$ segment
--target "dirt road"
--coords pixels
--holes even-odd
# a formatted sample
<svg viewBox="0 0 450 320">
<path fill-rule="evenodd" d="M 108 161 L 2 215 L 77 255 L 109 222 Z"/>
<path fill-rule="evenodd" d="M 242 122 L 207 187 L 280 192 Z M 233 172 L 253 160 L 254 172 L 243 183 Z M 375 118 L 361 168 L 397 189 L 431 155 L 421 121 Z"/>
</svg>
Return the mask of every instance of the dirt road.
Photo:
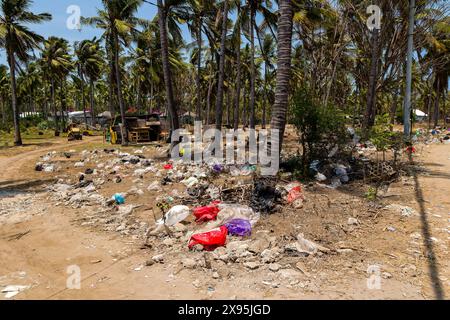
<svg viewBox="0 0 450 320">
<path fill-rule="evenodd" d="M 29 287 L 13 298 L 20 299 L 237 299 L 256 298 L 285 299 L 404 299 L 443 298 L 449 289 L 450 271 L 448 252 L 450 205 L 448 197 L 450 193 L 450 145 L 433 145 L 423 149 L 421 158 L 427 171 L 416 179 L 416 194 L 405 195 L 404 199 L 420 213 L 419 219 L 397 220 L 405 245 L 399 249 L 406 252 L 397 252 L 381 229 L 393 221 L 392 217 L 380 217 L 376 227 L 380 233 L 370 231 L 379 243 L 372 251 L 382 250 L 377 257 L 384 256 L 383 265 L 392 265 L 391 277 L 384 277 L 379 290 L 368 290 L 366 270 L 352 269 L 353 260 L 342 263 L 345 267 L 330 269 L 326 264 L 318 275 L 309 275 L 314 279 L 318 276 L 317 288 L 302 291 L 283 287 L 265 289 L 259 284 L 266 277 L 262 272 L 249 276 L 245 270 L 215 279 L 206 280 L 199 285 L 205 271 L 200 269 L 190 270 L 180 269 L 170 264 L 157 264 L 150 267 L 142 266 L 149 257 L 148 252 L 133 240 L 114 233 L 99 233 L 80 226 L 76 223 L 79 212 L 75 209 L 56 207 L 48 201 L 46 193 L 35 193 L 32 188 L 22 188 L 23 184 L 33 180 L 34 165 L 40 155 L 55 150 L 63 150 L 88 144 L 93 140 L 86 140 L 69 146 L 61 144 L 30 151 L 7 158 L 0 158 L 0 189 L 17 190 L 15 194 L 0 195 L 0 289 L 8 285 L 24 285 Z M 408 254 L 410 234 L 419 229 L 419 250 L 424 250 L 423 257 L 418 258 L 416 274 L 411 278 L 401 275 L 405 268 L 403 264 L 390 261 L 386 256 L 390 254 L 397 257 Z M 69 289 L 72 278 L 75 265 L 81 272 L 81 289 Z M 366 239 L 366 246 L 370 249 L 377 241 Z M 18 214 L 14 214 L 14 207 L 23 209 Z"/>
</svg>

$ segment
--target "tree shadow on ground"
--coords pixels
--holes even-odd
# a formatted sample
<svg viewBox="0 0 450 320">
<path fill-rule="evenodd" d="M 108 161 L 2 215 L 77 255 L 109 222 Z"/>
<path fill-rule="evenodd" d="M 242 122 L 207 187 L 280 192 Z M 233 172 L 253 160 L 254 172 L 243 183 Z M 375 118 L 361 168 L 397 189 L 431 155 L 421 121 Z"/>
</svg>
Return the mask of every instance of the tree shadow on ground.
<svg viewBox="0 0 450 320">
<path fill-rule="evenodd" d="M 23 145 L 19 146 L 10 145 L 6 146 L 0 146 L 0 150 L 8 150 L 21 147 L 35 146 L 40 147 L 49 147 L 55 144 L 56 143 L 48 142 L 41 142 L 37 143 L 38 142 L 34 143 L 24 143 Z"/>
<path fill-rule="evenodd" d="M 419 205 L 421 225 L 423 240 L 425 248 L 425 256 L 427 260 L 431 284 L 432 284 L 435 297 L 438 300 L 444 300 L 444 292 L 441 281 L 439 277 L 439 271 L 437 263 L 437 258 L 434 251 L 433 242 L 427 215 L 426 210 L 425 201 L 418 177 L 418 173 L 414 170 L 413 172 L 413 176 L 415 184 L 416 200 Z M 434 176 L 442 178 L 443 177 L 450 178 L 450 174 L 444 174 L 441 172 L 434 175 Z M 413 161 L 410 159 L 411 163 Z"/>
<path fill-rule="evenodd" d="M 31 192 L 36 193 L 44 192 L 45 190 L 42 185 L 55 181 L 55 179 L 47 179 L 43 180 L 37 179 L 39 180 L 22 180 L 4 181 L 0 183 L 4 187 L 0 187 L 0 198 L 13 197 L 18 194 L 22 194 Z"/>
</svg>

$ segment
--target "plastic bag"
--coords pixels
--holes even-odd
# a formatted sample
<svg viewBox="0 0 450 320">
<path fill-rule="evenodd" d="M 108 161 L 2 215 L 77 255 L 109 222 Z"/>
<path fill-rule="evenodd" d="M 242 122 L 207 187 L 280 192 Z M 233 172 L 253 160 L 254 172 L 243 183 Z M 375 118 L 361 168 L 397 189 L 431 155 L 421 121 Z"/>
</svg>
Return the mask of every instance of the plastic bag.
<svg viewBox="0 0 450 320">
<path fill-rule="evenodd" d="M 199 180 L 197 178 L 193 177 L 189 177 L 188 179 L 185 179 L 180 182 L 182 183 L 188 187 L 192 187 L 199 183 Z"/>
<path fill-rule="evenodd" d="M 219 210 L 220 210 L 218 214 L 217 221 L 221 221 L 223 225 L 234 219 L 244 219 L 248 220 L 251 224 L 253 226 L 258 222 L 260 218 L 260 214 L 249 207 L 244 205 L 232 204 L 218 204 Z"/>
<path fill-rule="evenodd" d="M 201 244 L 206 251 L 211 251 L 225 244 L 228 231 L 224 225 L 220 227 L 204 233 L 199 233 L 192 235 L 192 236 L 188 245 L 189 249 L 198 244 Z"/>
<path fill-rule="evenodd" d="M 173 169 L 173 165 L 169 163 L 169 164 L 164 165 L 164 167 L 162 167 L 166 170 L 170 170 Z"/>
<path fill-rule="evenodd" d="M 178 205 L 173 207 L 165 214 L 165 224 L 167 226 L 172 226 L 184 220 L 189 216 L 190 212 L 190 211 L 189 207 L 182 205 Z M 159 220 L 158 219 L 157 224 L 161 225 L 164 224 L 164 220 L 163 218 Z"/>
<path fill-rule="evenodd" d="M 291 189 L 290 190 L 287 199 L 288 203 L 292 203 L 298 199 L 303 199 L 302 189 L 301 186 L 296 186 Z"/>
<path fill-rule="evenodd" d="M 118 193 L 116 193 L 115 195 L 114 193 L 113 199 L 115 200 L 116 204 L 120 205 L 125 203 L 125 198 L 122 194 Z"/>
<path fill-rule="evenodd" d="M 228 234 L 238 236 L 249 236 L 251 235 L 252 227 L 250 221 L 249 221 L 245 219 L 234 219 L 227 223 L 226 222 L 226 226 L 228 230 Z"/>
<path fill-rule="evenodd" d="M 198 207 L 194 209 L 193 208 L 193 213 L 196 218 L 197 223 L 198 222 L 203 222 L 213 220 L 215 220 L 219 211 L 218 204 L 220 202 L 214 202 L 210 204 L 210 205 L 202 207 Z"/>
</svg>

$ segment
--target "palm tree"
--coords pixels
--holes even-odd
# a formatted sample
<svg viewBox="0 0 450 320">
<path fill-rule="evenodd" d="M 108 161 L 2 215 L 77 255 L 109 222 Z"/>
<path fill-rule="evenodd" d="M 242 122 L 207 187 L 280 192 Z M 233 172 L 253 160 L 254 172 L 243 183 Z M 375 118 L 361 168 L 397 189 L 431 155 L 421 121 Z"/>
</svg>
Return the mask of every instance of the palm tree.
<svg viewBox="0 0 450 320">
<path fill-rule="evenodd" d="M 224 0 L 221 18 L 222 18 L 222 28 L 220 50 L 219 73 L 217 92 L 216 103 L 216 128 L 221 130 L 222 126 L 223 106 L 223 92 L 224 84 L 225 56 L 226 58 L 225 51 L 225 45 L 227 33 L 228 13 L 229 5 L 228 0 Z"/>
<path fill-rule="evenodd" d="M 208 14 L 209 15 L 212 10 L 213 2 L 208 0 L 189 0 L 189 20 L 192 22 L 188 24 L 189 29 L 196 40 L 197 46 L 197 53 L 196 51 L 197 59 L 196 88 L 197 92 L 196 111 L 196 120 L 201 122 L 202 118 L 201 116 L 202 104 L 201 75 L 202 51 L 202 36 L 204 24 L 204 20 Z"/>
<path fill-rule="evenodd" d="M 0 108 L 2 116 L 2 126 L 4 130 L 6 128 L 7 120 L 7 114 L 5 108 L 5 103 L 7 98 L 10 80 L 9 79 L 8 71 L 8 67 L 4 65 L 0 65 Z"/>
<path fill-rule="evenodd" d="M 265 129 L 266 124 L 267 110 L 266 106 L 269 101 L 269 97 L 268 90 L 270 74 L 274 71 L 275 49 L 275 39 L 269 34 L 265 34 L 261 45 L 261 51 L 262 59 L 264 63 L 264 70 L 263 93 L 263 99 L 262 122 L 262 128 Z"/>
<path fill-rule="evenodd" d="M 22 145 L 22 141 L 20 133 L 19 116 L 19 109 L 17 103 L 16 80 L 16 71 L 17 63 L 22 62 L 26 62 L 29 58 L 29 52 L 38 47 L 39 43 L 43 41 L 43 37 L 28 29 L 23 23 L 40 23 L 51 20 L 51 14 L 45 13 L 35 14 L 29 11 L 32 1 L 30 0 L 2 0 L 1 6 L 0 25 L 0 46 L 5 48 L 8 62 L 10 70 L 11 102 L 13 114 L 14 126 L 14 145 Z"/>
<path fill-rule="evenodd" d="M 85 77 L 89 78 L 90 98 L 90 109 L 92 120 L 92 125 L 95 126 L 96 122 L 95 123 L 94 102 L 94 86 L 95 82 L 99 79 L 103 65 L 103 54 L 100 48 L 100 40 L 95 38 L 91 40 L 85 40 L 76 45 L 75 53 L 78 59 L 77 63 L 81 80 L 82 82 L 81 86 L 82 90 L 83 111 L 85 112 L 84 97 L 84 89 Z"/>
<path fill-rule="evenodd" d="M 62 87 L 63 80 L 71 70 L 72 66 L 71 57 L 68 51 L 68 42 L 64 39 L 56 37 L 49 37 L 44 44 L 44 48 L 40 62 L 50 82 L 51 98 L 51 104 L 55 119 L 55 134 L 58 134 L 58 130 L 60 130 L 55 97 L 57 79 L 61 81 L 60 87 Z M 61 117 L 64 122 L 64 111 L 63 102 L 61 98 Z"/>
<path fill-rule="evenodd" d="M 141 21 L 134 15 L 144 0 L 102 0 L 104 10 L 98 10 L 98 17 L 83 18 L 82 22 L 104 30 L 103 38 L 105 38 L 106 44 L 106 50 L 109 54 L 110 70 L 110 78 L 111 82 L 115 82 L 117 92 L 117 96 L 121 117 L 122 123 L 125 124 L 125 109 L 122 90 L 122 85 L 120 67 L 119 61 L 122 42 L 128 45 L 130 41 L 130 34 L 136 31 L 134 26 Z M 128 138 L 123 125 L 122 138 L 122 145 L 128 145 Z M 112 104 L 112 92 L 110 92 L 110 109 L 113 109 Z"/>
<path fill-rule="evenodd" d="M 238 130 L 239 122 L 239 108 L 240 104 L 241 84 L 241 20 L 241 0 L 236 0 L 237 18 L 236 17 L 235 27 L 233 31 L 233 38 L 235 43 L 236 59 L 236 66 L 235 64 L 236 72 L 236 77 L 235 96 L 233 118 L 233 126 L 234 130 Z"/>
<path fill-rule="evenodd" d="M 247 4 L 243 10 L 249 12 L 250 18 L 248 22 L 250 38 L 251 55 L 250 74 L 250 103 L 249 107 L 250 111 L 250 128 L 255 129 L 255 103 L 256 99 L 255 94 L 256 72 L 255 63 L 255 29 L 258 29 L 256 22 L 256 17 L 257 13 L 261 13 L 264 18 L 264 24 L 269 27 L 274 24 L 275 16 L 270 10 L 271 8 L 271 1 L 263 0 L 247 0 Z"/>
<path fill-rule="evenodd" d="M 277 39 L 278 43 L 277 64 L 277 71 L 275 95 L 275 101 L 272 109 L 271 130 L 279 130 L 279 139 L 278 143 L 275 147 L 277 151 L 281 151 L 286 122 L 288 103 L 291 62 L 292 40 L 293 18 L 293 7 L 290 0 L 279 0 L 279 11 L 280 15 L 278 19 L 278 35 Z"/>
<path fill-rule="evenodd" d="M 164 78 L 166 93 L 167 106 L 169 113 L 171 121 L 171 132 L 179 128 L 179 120 L 177 112 L 177 108 L 175 102 L 173 89 L 172 76 L 170 68 L 169 55 L 169 48 L 167 32 L 167 16 L 171 6 L 165 6 L 162 0 L 157 0 L 158 10 L 158 21 L 160 33 L 161 51 L 162 63 Z M 175 141 L 172 141 L 172 146 L 174 146 Z"/>
</svg>

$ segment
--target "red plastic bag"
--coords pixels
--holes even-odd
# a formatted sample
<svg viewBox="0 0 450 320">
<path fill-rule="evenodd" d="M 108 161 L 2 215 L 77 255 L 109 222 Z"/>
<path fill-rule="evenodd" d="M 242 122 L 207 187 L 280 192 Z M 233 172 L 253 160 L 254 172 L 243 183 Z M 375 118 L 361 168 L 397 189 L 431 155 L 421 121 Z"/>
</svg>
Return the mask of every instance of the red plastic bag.
<svg viewBox="0 0 450 320">
<path fill-rule="evenodd" d="M 164 169 L 169 170 L 173 169 L 173 165 L 171 164 L 166 164 L 165 166 L 164 164 Z"/>
<path fill-rule="evenodd" d="M 197 223 L 198 222 L 203 222 L 213 220 L 215 220 L 219 211 L 218 205 L 221 201 L 215 201 L 210 204 L 210 205 L 202 207 L 198 207 L 193 209 L 193 213 L 196 218 Z"/>
<path fill-rule="evenodd" d="M 225 244 L 228 231 L 224 225 L 219 228 L 217 228 L 205 233 L 194 234 L 191 238 L 188 246 L 190 250 L 195 245 L 199 244 L 203 245 L 204 249 L 208 251 L 211 251 Z"/>
<path fill-rule="evenodd" d="M 303 199 L 303 196 L 301 186 L 297 186 L 293 188 L 289 191 L 288 197 L 287 199 L 288 203 L 292 203 L 296 200 L 299 199 Z"/>
</svg>

